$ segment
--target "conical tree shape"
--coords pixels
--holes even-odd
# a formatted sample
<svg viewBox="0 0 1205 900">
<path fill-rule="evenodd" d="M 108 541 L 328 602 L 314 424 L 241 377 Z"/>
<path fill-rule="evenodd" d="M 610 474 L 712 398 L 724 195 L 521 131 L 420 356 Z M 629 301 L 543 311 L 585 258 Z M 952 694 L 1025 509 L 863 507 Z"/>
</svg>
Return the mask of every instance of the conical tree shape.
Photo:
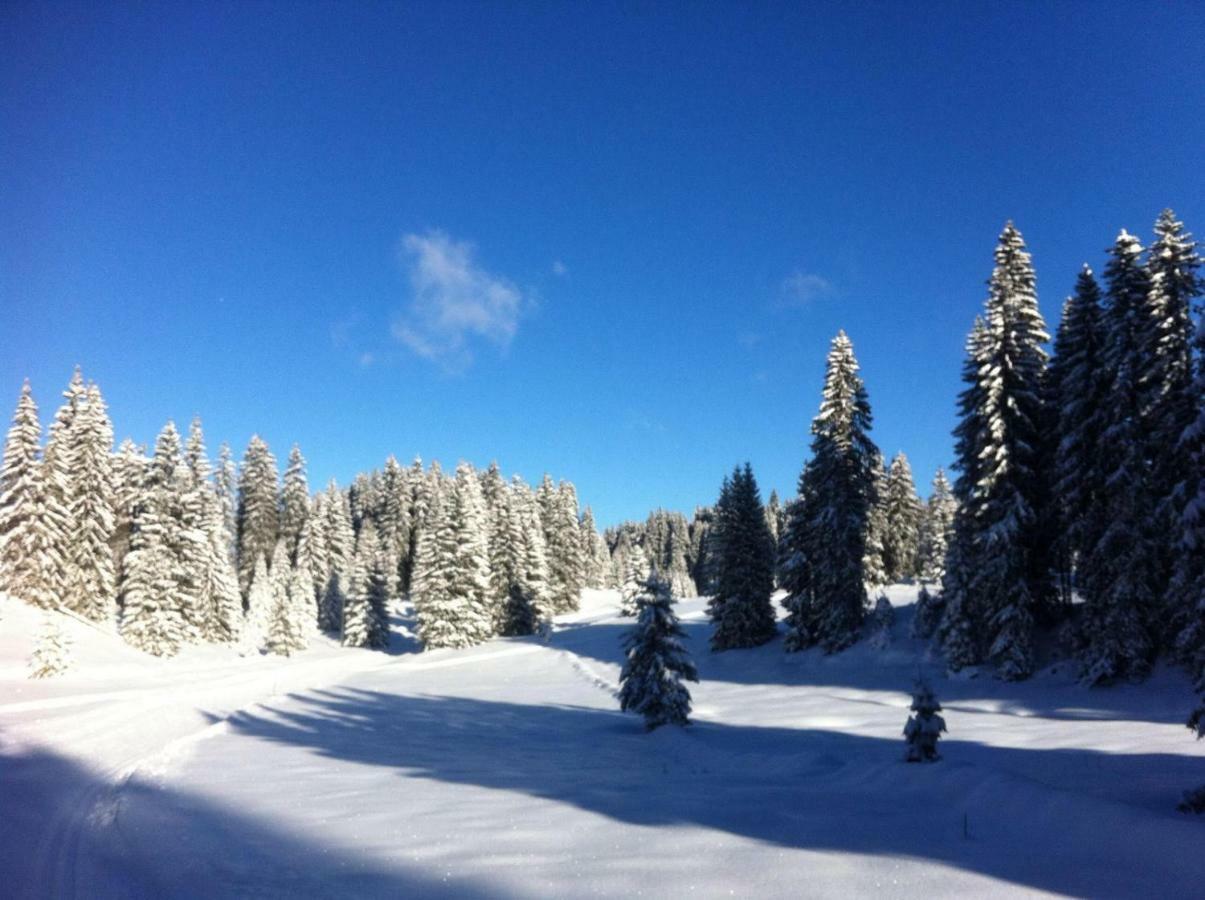
<svg viewBox="0 0 1205 900">
<path fill-rule="evenodd" d="M 743 468 L 737 467 L 723 485 L 716 509 L 716 521 L 713 531 L 716 553 L 716 591 L 709 602 L 708 609 L 714 628 L 711 640 L 711 648 L 716 651 L 757 646 L 773 638 L 777 630 L 771 599 L 773 588 L 774 548 L 751 467 L 746 463 Z"/>
<path fill-rule="evenodd" d="M 690 695 L 682 681 L 698 681 L 697 671 L 682 642 L 685 636 L 673 611 L 673 599 L 668 583 L 653 574 L 646 582 L 637 602 L 638 609 L 637 622 L 624 639 L 625 662 L 621 672 L 619 700 L 622 710 L 636 712 L 644 717 L 646 728 L 651 730 L 665 724 L 687 725 L 689 721 Z"/>
</svg>

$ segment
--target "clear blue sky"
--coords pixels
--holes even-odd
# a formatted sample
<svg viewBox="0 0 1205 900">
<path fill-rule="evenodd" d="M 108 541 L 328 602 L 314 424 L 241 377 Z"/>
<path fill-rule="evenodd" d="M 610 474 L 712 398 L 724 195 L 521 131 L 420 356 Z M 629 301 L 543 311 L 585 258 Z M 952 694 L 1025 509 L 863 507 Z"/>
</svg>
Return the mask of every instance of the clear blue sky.
<svg viewBox="0 0 1205 900">
<path fill-rule="evenodd" d="M 922 487 L 948 458 L 963 338 L 983 299 L 995 237 L 1008 217 L 1018 222 L 1036 259 L 1042 307 L 1052 327 L 1081 262 L 1099 263 L 1120 226 L 1148 238 L 1156 213 L 1169 204 L 1196 233 L 1205 235 L 1204 3 L 711 4 L 438 2 L 426 3 L 3 4 L 0 22 L 0 397 L 9 409 L 27 375 L 48 417 L 76 362 L 103 387 L 119 435 L 149 443 L 165 420 L 202 415 L 212 447 L 262 433 L 281 459 L 298 440 L 317 483 L 380 465 L 387 455 L 500 463 L 534 481 L 544 470 L 572 479 L 606 525 L 661 505 L 686 511 L 713 500 L 724 472 L 749 458 L 763 487 L 791 494 L 805 454 L 830 337 L 845 327 L 863 367 L 883 451 L 907 451 Z"/>
</svg>

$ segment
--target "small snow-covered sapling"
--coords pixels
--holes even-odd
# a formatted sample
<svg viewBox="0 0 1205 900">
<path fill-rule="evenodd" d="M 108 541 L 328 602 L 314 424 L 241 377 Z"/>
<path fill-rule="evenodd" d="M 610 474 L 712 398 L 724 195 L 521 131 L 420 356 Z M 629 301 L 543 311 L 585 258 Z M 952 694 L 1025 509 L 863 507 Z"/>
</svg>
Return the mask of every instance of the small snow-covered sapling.
<svg viewBox="0 0 1205 900">
<path fill-rule="evenodd" d="M 1182 802 L 1178 806 L 1179 811 L 1187 813 L 1191 812 L 1199 814 L 1205 813 L 1205 784 L 1195 789 L 1184 793 Z M 1198 740 L 1205 736 L 1205 698 L 1201 705 L 1192 713 L 1187 722 L 1187 727 L 1194 731 Z"/>
<path fill-rule="evenodd" d="M 626 659 L 621 673 L 619 699 L 622 710 L 637 712 L 644 717 L 647 729 L 652 730 L 663 724 L 687 725 L 691 706 L 690 694 L 682 681 L 698 681 L 697 671 L 683 644 L 684 633 L 673 610 L 673 599 L 670 585 L 654 572 L 647 577 L 637 598 L 637 622 L 623 638 Z"/>
<path fill-rule="evenodd" d="M 45 678 L 60 675 L 70 667 L 70 641 L 61 629 L 57 621 L 48 615 L 44 619 L 41 632 L 30 659 L 30 678 Z"/>
<path fill-rule="evenodd" d="M 937 751 L 937 743 L 941 734 L 947 730 L 944 718 L 938 714 L 943 709 L 926 682 L 919 680 L 914 687 L 911 709 L 914 715 L 910 716 L 903 731 L 907 744 L 906 762 L 933 762 L 941 758 Z"/>
</svg>

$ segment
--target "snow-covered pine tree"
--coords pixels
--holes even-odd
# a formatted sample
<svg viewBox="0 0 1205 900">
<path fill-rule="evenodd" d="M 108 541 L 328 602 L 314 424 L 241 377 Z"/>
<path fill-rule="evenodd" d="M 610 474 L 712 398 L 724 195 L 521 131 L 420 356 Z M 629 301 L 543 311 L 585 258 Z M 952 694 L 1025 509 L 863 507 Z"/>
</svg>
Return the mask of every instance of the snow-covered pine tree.
<svg viewBox="0 0 1205 900">
<path fill-rule="evenodd" d="M 454 552 L 449 573 L 449 588 L 462 602 L 464 615 L 459 624 L 464 629 L 470 644 L 489 639 L 495 632 L 498 604 L 490 598 L 490 562 L 484 504 L 480 482 L 472 466 L 462 461 L 457 467 L 446 511 L 454 537 Z M 573 523 L 576 529 L 576 510 Z"/>
<path fill-rule="evenodd" d="M 942 708 L 929 685 L 922 680 L 917 682 L 914 688 L 911 709 L 915 715 L 909 717 L 903 731 L 907 744 L 906 762 L 931 762 L 940 760 L 940 755 L 937 751 L 937 744 L 941 734 L 947 731 L 944 718 L 939 714 Z"/>
<path fill-rule="evenodd" d="M 585 558 L 581 542 L 576 493 L 572 485 L 565 481 L 555 487 L 550 476 L 546 474 L 537 492 L 544 534 L 549 572 L 549 592 L 553 610 L 557 613 L 571 612 L 578 608 L 581 592 L 584 582 Z"/>
<path fill-rule="evenodd" d="M 1105 317 L 1106 341 L 1103 356 L 1105 367 L 1112 376 L 1107 393 L 1105 423 L 1095 460 L 1101 492 L 1091 509 L 1086 531 L 1092 544 L 1083 561 L 1081 583 L 1086 599 L 1083 617 L 1081 663 L 1084 680 L 1096 684 L 1123 678 L 1140 679 L 1148 675 L 1156 647 L 1151 625 L 1160 582 L 1160 544 L 1155 533 L 1156 523 L 1142 419 L 1143 403 L 1140 380 L 1144 336 L 1147 332 L 1149 276 L 1140 261 L 1142 247 L 1138 240 L 1123 230 L 1109 253 L 1111 257 L 1105 271 L 1107 285 Z"/>
<path fill-rule="evenodd" d="M 746 463 L 743 467 L 737 466 L 723 484 L 716 508 L 716 520 L 711 533 L 715 548 L 716 590 L 708 604 L 708 612 L 714 628 L 710 647 L 715 651 L 758 646 L 772 639 L 777 632 L 776 618 L 771 601 L 773 590 L 774 546 L 766 521 L 757 484 L 750 465 Z"/>
<path fill-rule="evenodd" d="M 893 607 L 886 595 L 880 594 L 876 600 L 876 604 L 870 618 L 870 635 L 869 642 L 872 648 L 878 650 L 883 650 L 890 646 L 892 637 L 892 628 L 894 624 L 895 614 Z"/>
<path fill-rule="evenodd" d="M 784 540 L 783 586 L 788 592 L 788 650 L 798 650 L 819 643 L 828 653 L 842 650 L 857 640 L 867 607 L 865 561 L 869 516 L 877 501 L 880 455 L 869 435 L 872 420 L 870 406 L 850 341 L 843 331 L 833 339 L 827 361 L 824 391 L 820 409 L 812 424 L 812 456 L 800 474 L 800 501 L 793 506 Z"/>
<path fill-rule="evenodd" d="M 29 678 L 36 679 L 53 677 L 63 674 L 71 667 L 71 642 L 62 629 L 56 614 L 44 613 L 40 632 L 29 662 Z"/>
<path fill-rule="evenodd" d="M 237 544 L 238 473 L 231 449 L 224 441 L 220 446 L 217 466 L 214 475 L 214 484 L 226 530 L 231 542 L 229 553 L 232 559 L 237 557 Z"/>
<path fill-rule="evenodd" d="M 342 631 L 343 613 L 346 602 L 346 577 L 343 572 L 331 569 L 319 600 L 318 613 L 318 624 L 320 630 L 329 634 L 338 634 Z"/>
<path fill-rule="evenodd" d="M 324 504 L 327 517 L 326 531 L 327 545 L 327 557 L 330 570 L 343 574 L 343 590 L 346 591 L 348 582 L 346 576 L 350 569 L 354 558 L 355 535 L 352 523 L 350 504 L 347 494 L 339 490 L 333 479 L 327 486 Z M 337 622 L 333 626 L 328 623 L 323 625 L 324 630 L 338 630 Z"/>
<path fill-rule="evenodd" d="M 199 585 L 194 582 L 192 546 L 185 509 L 186 491 L 189 479 L 181 451 L 179 434 L 170 420 L 157 437 L 154 455 L 147 468 L 143 492 L 136 505 L 130 551 L 124 564 L 120 629 L 124 639 L 133 646 L 157 656 L 174 656 L 183 644 L 196 638 L 194 617 L 201 600 Z"/>
<path fill-rule="evenodd" d="M 1056 555 L 1074 585 L 1075 571 L 1090 549 L 1088 534 L 1088 517 L 1102 493 L 1101 472 L 1096 462 L 1105 421 L 1109 376 L 1103 361 L 1105 337 L 1100 290 L 1090 268 L 1085 263 L 1078 277 L 1074 294 L 1066 300 L 1054 344 L 1054 353 L 1048 371 L 1056 439 L 1053 480 L 1058 528 Z"/>
<path fill-rule="evenodd" d="M 284 477 L 280 509 L 280 534 L 285 540 L 290 563 L 296 563 L 297 551 L 303 529 L 310 513 L 310 496 L 306 471 L 306 462 L 298 445 L 294 444 L 291 449 Z"/>
<path fill-rule="evenodd" d="M 691 550 L 690 555 L 690 573 L 698 592 L 703 595 L 709 595 L 714 592 L 714 570 L 711 547 L 709 541 L 710 530 L 714 520 L 714 511 L 712 507 L 697 507 L 690 525 Z M 622 574 L 622 569 L 616 568 L 617 573 Z M 785 526 L 780 525 L 780 534 Z"/>
<path fill-rule="evenodd" d="M 596 589 L 603 589 L 609 585 L 610 557 L 603 540 L 598 531 L 591 507 L 587 506 L 582 514 L 581 521 L 581 539 L 586 565 L 586 573 L 585 586 Z"/>
<path fill-rule="evenodd" d="M 642 715 L 648 731 L 666 724 L 686 725 L 689 721 L 690 695 L 683 681 L 698 682 L 698 673 L 683 644 L 684 633 L 673 610 L 673 596 L 668 583 L 654 574 L 647 579 L 638 600 L 637 622 L 624 637 L 625 662 L 621 672 L 619 700 L 622 711 L 632 711 Z"/>
<path fill-rule="evenodd" d="M 674 596 L 681 597 L 692 597 L 697 595 L 698 591 L 691 575 L 688 563 L 688 556 L 690 549 L 689 525 L 681 513 L 670 513 L 667 519 L 666 567 L 662 574 L 668 579 Z"/>
<path fill-rule="evenodd" d="M 1200 261 L 1194 240 L 1170 209 L 1164 209 L 1154 225 L 1155 239 L 1148 252 L 1149 289 L 1141 322 L 1139 388 L 1150 470 L 1150 489 L 1156 499 L 1159 535 L 1163 539 L 1158 586 L 1161 590 L 1175 549 L 1179 506 L 1174 499 L 1175 488 L 1182 478 L 1183 460 L 1178 445 L 1181 436 L 1197 416 L 1198 397 L 1194 392 L 1192 307 L 1205 288 L 1198 272 Z"/>
<path fill-rule="evenodd" d="M 408 509 L 409 533 L 408 546 L 404 554 L 401 575 L 401 589 L 404 594 L 410 592 L 418 545 L 423 527 L 430 496 L 428 481 L 424 472 L 421 458 L 416 457 L 406 471 L 406 482 L 409 493 Z"/>
<path fill-rule="evenodd" d="M 1049 489 L 1042 461 L 1046 409 L 1043 385 L 1046 356 L 1042 344 L 1049 339 L 1038 307 L 1033 267 L 1020 232 L 1009 222 L 999 237 L 986 307 L 986 330 L 975 338 L 978 364 L 973 371 L 979 390 L 961 395 L 960 404 L 973 397 L 978 406 L 964 415 L 964 424 L 969 424 L 980 447 L 974 484 L 965 485 L 966 470 L 959 480 L 969 496 L 958 495 L 970 514 L 955 520 L 970 531 L 961 536 L 974 553 L 975 564 L 955 574 L 955 580 L 969 577 L 963 586 L 973 604 L 970 633 L 982 637 L 982 645 L 970 655 L 989 658 L 1006 680 L 1025 678 L 1031 673 L 1034 615 L 1053 596 L 1045 534 Z M 947 596 L 947 614 L 964 612 L 963 598 Z M 955 435 L 963 441 L 962 425 Z M 953 666 L 966 661 L 950 659 Z M 960 451 L 958 466 L 965 465 Z"/>
<path fill-rule="evenodd" d="M 517 531 L 521 538 L 522 553 L 518 582 L 512 586 L 500 632 L 505 635 L 533 634 L 545 623 L 550 623 L 552 615 L 551 603 L 548 591 L 548 568 L 539 507 L 532 489 L 518 477 L 513 476 L 511 490 L 512 531 Z"/>
<path fill-rule="evenodd" d="M 393 455 L 387 458 L 382 475 L 382 495 L 378 526 L 382 546 L 386 556 L 386 568 L 388 576 L 388 589 L 391 597 L 398 598 L 403 594 L 403 579 L 410 547 L 410 524 L 411 488 L 407 472 L 400 467 Z"/>
<path fill-rule="evenodd" d="M 114 530 L 110 544 L 116 568 L 117 584 L 121 582 L 125 558 L 130 549 L 131 539 L 135 510 L 143 492 L 148 465 L 145 449 L 134 444 L 133 440 L 126 438 L 121 444 L 112 460 L 111 468 L 114 488 Z"/>
<path fill-rule="evenodd" d="M 986 365 L 990 340 L 984 319 L 977 317 L 967 339 L 961 378 L 965 386 L 958 398 L 959 422 L 953 433 L 955 438 L 955 470 L 959 472 L 954 487 L 956 502 L 954 522 L 948 545 L 942 581 L 943 616 L 938 633 L 950 668 L 956 671 L 982 661 L 983 653 L 979 637 L 982 627 L 982 610 L 971 590 L 971 580 L 977 570 L 979 547 L 976 520 L 986 496 L 977 489 L 981 481 L 984 454 L 988 439 L 988 423 L 984 416 L 985 392 L 981 374 Z"/>
<path fill-rule="evenodd" d="M 389 640 L 388 617 L 388 588 L 387 555 L 382 546 L 372 518 L 364 518 L 357 542 L 350 587 L 344 609 L 342 641 L 344 646 L 372 649 L 387 649 Z"/>
<path fill-rule="evenodd" d="M 274 607 L 274 596 L 269 569 L 266 559 L 262 554 L 258 554 L 248 593 L 246 615 L 241 637 L 246 652 L 255 652 L 265 645 L 271 624 Z"/>
<path fill-rule="evenodd" d="M 1186 464 L 1182 482 L 1177 486 L 1175 497 L 1181 508 L 1178 532 L 1180 540 L 1169 591 L 1169 616 L 1176 623 L 1175 653 L 1188 667 L 1199 687 L 1205 689 L 1205 310 L 1199 319 L 1195 342 L 1197 369 L 1194 391 L 1197 397 L 1198 409 L 1195 421 L 1186 428 L 1179 445 Z"/>
<path fill-rule="evenodd" d="M 931 594 L 923 583 L 916 600 L 911 628 L 911 636 L 916 639 L 928 640 L 935 634 L 940 624 L 944 610 L 944 603 L 941 594 Z"/>
<path fill-rule="evenodd" d="M 874 466 L 876 500 L 870 508 L 867 518 L 863 562 L 863 572 L 868 594 L 889 584 L 891 580 L 887 568 L 884 555 L 884 549 L 888 528 L 886 497 L 888 478 L 888 470 L 879 456 Z"/>
<path fill-rule="evenodd" d="M 522 534 L 516 530 L 517 520 L 513 512 L 511 494 L 496 462 L 492 462 L 480 479 L 487 541 L 489 584 L 487 599 L 494 622 L 494 628 L 497 633 L 504 627 L 512 588 L 518 584 L 522 550 Z"/>
<path fill-rule="evenodd" d="M 41 427 L 29 382 L 25 380 L 7 437 L 0 477 L 0 589 L 32 605 L 50 609 L 59 605 L 58 580 L 63 567 L 57 535 L 68 525 L 68 512 L 54 500 L 57 495 L 46 490 L 43 466 L 38 456 Z"/>
<path fill-rule="evenodd" d="M 303 598 L 298 597 L 296 589 L 295 569 L 291 566 L 288 556 L 288 542 L 283 533 L 278 539 L 273 552 L 268 578 L 270 597 L 270 609 L 266 636 L 265 649 L 271 654 L 290 657 L 293 652 L 304 649 L 307 643 L 305 634 Z"/>
<path fill-rule="evenodd" d="M 920 537 L 920 577 L 924 582 L 939 583 L 944 576 L 945 560 L 952 535 L 957 504 L 943 469 L 939 467 L 933 479 L 930 497 L 925 506 Z"/>
<path fill-rule="evenodd" d="M 891 462 L 886 482 L 884 503 L 886 519 L 883 547 L 883 559 L 887 577 L 892 583 L 919 575 L 918 564 L 921 524 L 923 516 L 923 508 L 916 492 L 909 463 L 904 453 L 900 451 Z"/>
<path fill-rule="evenodd" d="M 312 498 L 310 512 L 307 516 L 298 541 L 297 556 L 297 567 L 309 580 L 312 595 L 316 598 L 320 597 L 328 579 L 330 570 L 330 562 L 328 552 L 327 530 L 326 493 L 319 493 Z M 312 627 L 317 627 L 317 618 Z"/>
<path fill-rule="evenodd" d="M 240 475 L 237 512 L 238 566 L 241 587 L 248 592 L 258 557 L 269 558 L 275 546 L 280 526 L 280 516 L 277 463 L 266 443 L 257 435 L 253 435 L 244 454 Z"/>
<path fill-rule="evenodd" d="M 776 490 L 771 490 L 769 498 L 765 507 L 765 514 L 767 525 L 776 549 L 782 528 L 782 510 L 780 500 Z"/>
<path fill-rule="evenodd" d="M 80 402 L 68 434 L 70 463 L 73 486 L 69 516 L 74 528 L 72 539 L 68 545 L 66 607 L 97 622 L 110 618 L 116 611 L 116 574 L 110 544 L 114 530 L 112 456 L 113 432 L 103 399 L 97 385 L 88 385 L 84 400 Z"/>
<path fill-rule="evenodd" d="M 72 456 L 79 413 L 86 403 L 87 389 L 78 364 L 67 388 L 62 395 L 64 400 L 49 428 L 41 465 L 43 486 L 48 506 L 62 511 L 62 515 L 46 517 L 55 548 L 53 556 L 57 565 L 52 588 L 59 605 L 68 598 L 74 544 L 77 526 L 72 517 L 78 487 Z"/>
<path fill-rule="evenodd" d="M 636 616 L 639 610 L 637 602 L 650 575 L 650 565 L 643 549 L 640 545 L 631 546 L 625 557 L 625 570 L 620 591 L 621 596 L 620 615 L 625 616 Z"/>
<path fill-rule="evenodd" d="M 411 579 L 411 596 L 418 622 L 418 634 L 426 649 L 469 646 L 472 642 L 461 624 L 466 615 L 461 598 L 451 592 L 449 582 L 456 551 L 455 535 L 445 508 L 444 490 L 436 488 L 425 496 L 423 519 Z"/>
</svg>

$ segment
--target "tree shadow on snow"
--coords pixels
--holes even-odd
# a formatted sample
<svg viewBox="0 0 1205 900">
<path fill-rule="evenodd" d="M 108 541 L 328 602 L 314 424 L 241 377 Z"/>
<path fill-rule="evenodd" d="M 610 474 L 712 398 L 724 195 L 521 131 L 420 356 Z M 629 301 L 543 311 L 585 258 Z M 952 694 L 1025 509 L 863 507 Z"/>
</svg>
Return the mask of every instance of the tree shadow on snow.
<svg viewBox="0 0 1205 900">
<path fill-rule="evenodd" d="M 0 895 L 15 900 L 50 897 L 146 898 L 151 897 L 211 898 L 280 897 L 497 897 L 500 892 L 464 878 L 434 879 L 401 862 L 396 867 L 325 844 L 310 843 L 270 824 L 198 797 L 133 779 L 117 785 L 99 778 L 75 762 L 44 750 L 0 752 L 0 795 L 3 799 L 0 833 Z"/>
<path fill-rule="evenodd" d="M 787 847 L 930 859 L 1032 888 L 1075 894 L 1189 894 L 1205 875 L 1201 825 L 1173 812 L 1182 788 L 1201 781 L 1202 761 L 1190 756 L 988 746 L 954 739 L 941 742 L 945 760 L 933 766 L 902 763 L 903 742 L 822 730 L 730 726 L 707 722 L 645 734 L 634 717 L 592 708 L 524 705 L 454 697 L 409 696 L 345 689 L 299 696 L 263 714 L 242 713 L 231 719 L 232 731 L 267 741 L 304 747 L 323 757 L 397 769 L 399 777 L 429 779 L 506 790 L 567 804 L 634 825 L 690 824 Z"/>
<path fill-rule="evenodd" d="M 969 714 L 989 713 L 1072 721 L 1111 720 L 1181 725 L 1195 698 L 1187 678 L 1177 671 L 1161 671 L 1154 677 L 1174 679 L 1183 690 L 1153 691 L 1146 685 L 1125 684 L 1102 688 L 1086 687 L 1075 680 L 1073 662 L 1061 663 L 1058 673 L 1044 672 L 1027 681 L 1015 683 L 1002 682 L 986 670 L 976 677 L 948 677 L 940 654 L 930 652 L 930 642 L 908 638 L 913 607 L 897 608 L 891 644 L 883 650 L 874 649 L 865 638 L 841 653 L 828 655 L 818 648 L 787 654 L 782 643 L 783 624 L 778 637 L 758 648 L 711 652 L 712 626 L 707 621 L 689 620 L 681 623 L 702 681 L 749 685 L 807 686 L 897 693 L 906 697 L 918 672 L 931 680 L 944 707 Z M 559 626 L 551 642 L 554 647 L 617 666 L 622 666 L 621 638 L 631 627 L 631 620 Z"/>
</svg>

